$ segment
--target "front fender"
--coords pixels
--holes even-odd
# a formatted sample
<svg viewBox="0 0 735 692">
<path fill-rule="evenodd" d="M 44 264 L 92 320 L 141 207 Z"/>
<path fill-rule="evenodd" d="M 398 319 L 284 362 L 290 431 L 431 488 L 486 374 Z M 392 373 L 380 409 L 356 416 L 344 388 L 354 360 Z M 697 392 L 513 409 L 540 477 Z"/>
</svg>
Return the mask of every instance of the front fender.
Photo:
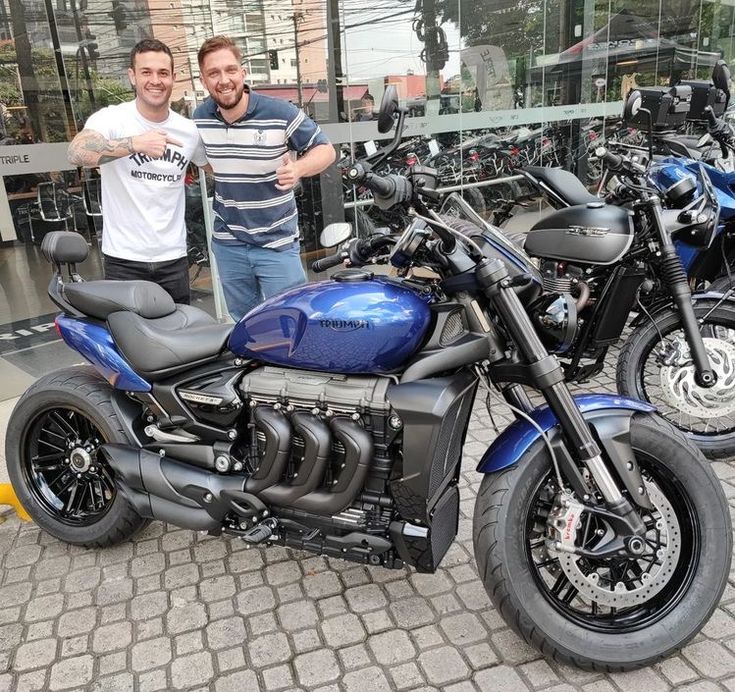
<svg viewBox="0 0 735 692">
<path fill-rule="evenodd" d="M 525 420 L 517 420 L 505 430 L 493 443 L 484 454 L 477 468 L 480 473 L 491 473 L 500 471 L 520 461 L 528 450 L 540 437 L 540 432 Z M 650 413 L 657 409 L 646 402 L 614 395 L 586 394 L 573 397 L 576 403 L 586 420 L 598 417 L 597 412 L 606 410 L 612 413 L 619 411 Z M 552 410 L 547 405 L 534 410 L 530 416 L 543 431 L 547 432 L 558 424 L 558 420 Z"/>
</svg>

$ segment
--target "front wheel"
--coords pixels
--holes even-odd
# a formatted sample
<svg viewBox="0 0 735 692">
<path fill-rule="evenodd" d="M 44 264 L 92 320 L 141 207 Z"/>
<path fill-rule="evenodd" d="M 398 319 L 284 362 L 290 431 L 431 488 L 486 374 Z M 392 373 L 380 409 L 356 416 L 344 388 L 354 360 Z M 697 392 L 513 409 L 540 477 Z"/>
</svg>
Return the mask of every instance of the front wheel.
<svg viewBox="0 0 735 692">
<path fill-rule="evenodd" d="M 635 329 L 621 350 L 617 368 L 617 386 L 621 394 L 647 401 L 656 406 L 660 414 L 683 432 L 711 459 L 735 455 L 735 306 L 727 301 L 716 307 L 716 301 L 699 301 L 694 307 L 706 350 L 717 380 L 714 386 L 705 389 L 696 383 L 694 366 L 678 312 L 672 308 L 653 315 L 653 322 L 648 321 Z"/>
<path fill-rule="evenodd" d="M 538 440 L 519 464 L 483 479 L 475 506 L 473 536 L 479 572 L 489 596 L 506 621 L 529 643 L 558 662 L 601 672 L 626 671 L 650 665 L 681 647 L 703 627 L 721 598 L 729 573 L 732 542 L 728 505 L 719 481 L 696 448 L 658 416 L 635 414 L 631 421 L 631 443 L 655 510 L 640 512 L 648 531 L 645 536 L 646 549 L 638 558 L 620 557 L 594 558 L 553 550 L 550 514 L 563 500 L 544 444 Z M 565 522 L 564 534 L 571 533 L 576 547 L 592 552 L 615 536 L 612 528 L 605 519 L 582 510 Z"/>
<path fill-rule="evenodd" d="M 73 367 L 50 373 L 36 381 L 19 400 L 10 417 L 6 435 L 6 460 L 11 483 L 20 502 L 38 525 L 52 535 L 67 543 L 86 546 L 103 547 L 125 540 L 146 524 L 116 487 L 114 472 L 97 453 L 99 446 L 106 443 L 130 444 L 112 402 L 112 387 L 90 367 Z"/>
</svg>

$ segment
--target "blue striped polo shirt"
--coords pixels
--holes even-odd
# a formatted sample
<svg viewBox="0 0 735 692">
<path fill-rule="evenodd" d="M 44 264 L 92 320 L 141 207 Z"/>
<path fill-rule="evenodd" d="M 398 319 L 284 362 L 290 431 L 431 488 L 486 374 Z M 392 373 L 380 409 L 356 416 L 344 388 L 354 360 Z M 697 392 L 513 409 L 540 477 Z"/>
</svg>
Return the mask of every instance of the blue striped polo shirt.
<svg viewBox="0 0 735 692">
<path fill-rule="evenodd" d="M 251 91 L 246 87 L 250 93 L 247 111 L 241 119 L 229 124 L 223 119 L 215 102 L 210 97 L 194 111 L 193 118 L 204 144 L 208 160 L 213 169 L 215 181 L 213 238 L 220 243 L 231 244 L 242 242 L 278 250 L 288 248 L 298 237 L 298 215 L 293 190 L 282 192 L 276 188 L 277 178 L 275 171 L 281 165 L 283 156 L 289 150 L 303 153 L 316 145 L 330 143 L 317 124 L 291 103 Z"/>
</svg>

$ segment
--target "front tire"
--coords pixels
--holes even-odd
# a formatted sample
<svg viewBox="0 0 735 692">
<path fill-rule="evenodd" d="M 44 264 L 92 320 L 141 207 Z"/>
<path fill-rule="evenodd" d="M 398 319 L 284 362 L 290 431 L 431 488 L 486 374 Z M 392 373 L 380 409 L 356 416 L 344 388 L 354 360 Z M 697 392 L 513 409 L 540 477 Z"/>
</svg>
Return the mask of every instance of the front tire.
<svg viewBox="0 0 735 692">
<path fill-rule="evenodd" d="M 727 301 L 716 307 L 716 301 L 699 301 L 693 306 L 711 363 L 717 376 L 717 385 L 708 389 L 699 387 L 694 378 L 694 369 L 688 350 L 678 311 L 672 308 L 653 315 L 654 322 L 648 321 L 635 329 L 621 349 L 617 367 L 617 387 L 621 394 L 650 402 L 657 407 L 659 413 L 691 439 L 708 458 L 720 458 L 735 455 L 735 305 Z"/>
<path fill-rule="evenodd" d="M 720 483 L 697 449 L 658 416 L 636 414 L 631 421 L 631 442 L 646 482 L 657 488 L 673 511 L 680 533 L 673 534 L 680 544 L 677 557 L 663 586 L 648 600 L 617 608 L 597 604 L 590 598 L 582 597 L 570 580 L 556 577 L 565 573 L 551 554 L 539 555 L 539 542 L 543 543 L 548 491 L 556 480 L 545 445 L 538 440 L 519 464 L 483 479 L 475 507 L 473 537 L 479 572 L 489 596 L 506 621 L 529 643 L 556 661 L 591 670 L 609 672 L 631 670 L 657 662 L 682 646 L 702 628 L 719 602 L 729 574 L 732 545 L 729 511 Z M 601 584 L 606 579 L 634 582 L 641 569 L 629 563 L 641 561 L 612 558 L 609 563 L 587 561 L 588 575 L 597 570 L 594 584 Z M 654 522 L 652 531 L 655 535 L 660 521 L 671 522 L 670 515 L 643 519 Z M 611 589 L 612 598 L 621 592 Z"/>
<path fill-rule="evenodd" d="M 72 367 L 50 373 L 36 381 L 21 397 L 11 415 L 6 434 L 6 460 L 11 483 L 20 502 L 38 525 L 52 535 L 66 543 L 91 547 L 105 547 L 124 541 L 146 524 L 116 487 L 113 470 L 97 455 L 98 446 L 105 443 L 131 444 L 112 404 L 113 389 L 90 367 Z"/>
</svg>

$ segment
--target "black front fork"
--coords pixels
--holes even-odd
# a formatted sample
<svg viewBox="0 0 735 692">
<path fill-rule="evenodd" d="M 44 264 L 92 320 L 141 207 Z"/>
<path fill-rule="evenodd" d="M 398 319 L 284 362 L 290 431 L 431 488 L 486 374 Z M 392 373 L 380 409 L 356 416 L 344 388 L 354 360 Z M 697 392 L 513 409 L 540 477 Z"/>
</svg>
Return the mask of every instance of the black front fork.
<svg viewBox="0 0 735 692">
<path fill-rule="evenodd" d="M 679 315 L 695 369 L 695 379 L 701 387 L 711 387 L 716 383 L 716 377 L 711 366 L 695 314 L 688 279 L 677 251 L 665 226 L 662 214 L 660 201 L 656 196 L 648 200 L 649 208 L 658 232 L 661 245 L 661 272 L 663 280 L 670 290 Z"/>
<path fill-rule="evenodd" d="M 628 500 L 622 493 L 602 458 L 600 449 L 572 396 L 565 381 L 563 369 L 554 355 L 549 354 L 536 333 L 533 325 L 516 294 L 504 263 L 497 259 L 486 259 L 477 265 L 476 274 L 478 282 L 502 319 L 507 329 L 528 365 L 534 380 L 558 420 L 573 457 L 589 470 L 598 488 L 610 510 L 627 521 L 630 527 L 637 533 L 644 530 L 642 522 Z"/>
</svg>

